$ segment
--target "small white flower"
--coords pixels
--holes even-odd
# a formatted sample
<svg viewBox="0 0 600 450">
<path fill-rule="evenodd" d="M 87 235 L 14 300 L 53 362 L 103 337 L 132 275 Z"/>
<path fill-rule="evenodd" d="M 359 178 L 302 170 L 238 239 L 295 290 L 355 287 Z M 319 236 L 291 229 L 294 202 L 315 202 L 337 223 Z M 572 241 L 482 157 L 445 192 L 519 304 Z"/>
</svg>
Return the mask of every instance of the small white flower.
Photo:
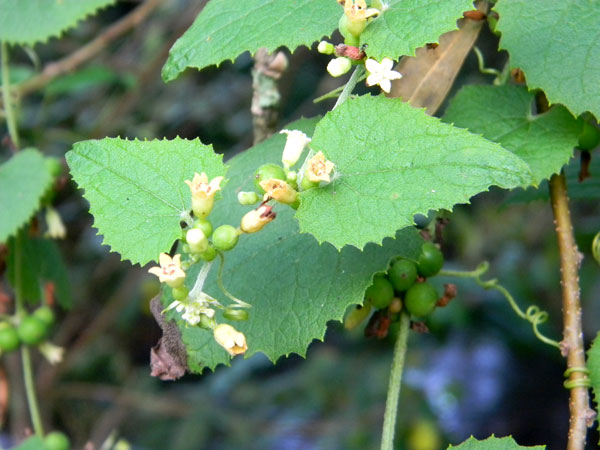
<svg viewBox="0 0 600 450">
<path fill-rule="evenodd" d="M 326 158 L 323 153 L 320 151 L 312 157 L 308 162 L 305 174 L 309 181 L 315 183 L 322 181 L 329 183 L 331 181 L 330 174 L 333 170 L 335 166 L 335 164 L 328 160 Z"/>
<path fill-rule="evenodd" d="M 46 212 L 45 217 L 48 229 L 46 233 L 45 232 L 45 237 L 48 237 L 52 239 L 64 239 L 66 236 L 66 228 L 63 222 L 59 213 L 53 208 L 49 206 L 46 208 Z"/>
<path fill-rule="evenodd" d="M 165 283 L 171 287 L 176 288 L 182 286 L 185 279 L 185 273 L 181 267 L 181 254 L 176 254 L 172 259 L 167 253 L 161 253 L 159 256 L 160 267 L 152 267 L 148 272 L 157 276 L 158 276 L 161 283 Z"/>
<path fill-rule="evenodd" d="M 306 134 L 299 130 L 289 130 L 285 129 L 280 131 L 280 134 L 287 134 L 287 138 L 282 157 L 282 161 L 285 167 L 288 168 L 296 164 L 300 157 L 306 145 L 307 145 L 312 141 Z"/>
<path fill-rule="evenodd" d="M 201 174 L 195 173 L 192 181 L 186 179 L 185 182 L 189 187 L 192 195 L 192 209 L 197 217 L 202 218 L 207 217 L 212 210 L 214 202 L 214 197 L 217 191 L 221 190 L 220 183 L 223 181 L 224 177 L 220 176 L 214 178 L 209 182 L 207 174 L 203 172 Z"/>
<path fill-rule="evenodd" d="M 366 68 L 369 73 L 366 82 L 368 86 L 379 85 L 384 92 L 389 93 L 391 89 L 391 81 L 393 80 L 402 78 L 402 74 L 396 71 L 392 70 L 393 62 L 390 58 L 384 58 L 380 64 L 375 59 L 367 59 L 365 63 Z"/>
</svg>

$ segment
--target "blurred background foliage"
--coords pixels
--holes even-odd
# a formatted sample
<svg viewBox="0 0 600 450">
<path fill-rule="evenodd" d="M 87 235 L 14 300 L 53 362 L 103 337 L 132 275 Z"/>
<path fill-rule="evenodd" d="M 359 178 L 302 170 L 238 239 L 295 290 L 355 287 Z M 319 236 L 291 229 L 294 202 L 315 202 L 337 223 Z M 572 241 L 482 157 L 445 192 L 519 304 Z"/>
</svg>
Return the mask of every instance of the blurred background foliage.
<svg viewBox="0 0 600 450">
<path fill-rule="evenodd" d="M 78 448 L 90 440 L 98 446 L 111 435 L 124 438 L 138 449 L 369 449 L 378 448 L 392 351 L 392 340 L 366 340 L 361 329 L 346 333 L 340 323 L 332 323 L 324 341 L 312 344 L 306 360 L 296 356 L 280 360 L 275 367 L 260 355 L 201 376 L 189 375 L 177 382 L 163 382 L 150 377 L 149 353 L 161 332 L 148 311 L 148 302 L 158 291 L 157 281 L 142 268 L 129 265 L 102 245 L 80 193 L 71 182 L 65 184 L 55 203 L 66 224 L 69 236 L 59 244 L 68 266 L 75 301 L 72 310 L 63 313 L 53 341 L 67 348 L 65 362 L 54 367 L 38 358 L 36 368 L 45 423 L 68 433 Z M 536 341 L 528 324 L 518 319 L 498 293 L 484 291 L 469 280 L 458 280 L 459 296 L 446 308 L 438 310 L 427 322 L 431 333 L 410 335 L 407 376 L 400 403 L 398 448 L 409 450 L 438 450 L 471 436 L 512 435 L 522 445 L 548 444 L 548 450 L 565 448 L 568 419 L 568 392 L 562 387 L 564 362 L 556 350 Z M 165 86 L 159 72 L 174 41 L 188 27 L 205 2 L 190 0 L 165 1 L 149 18 L 124 37 L 112 42 L 101 54 L 78 71 L 55 80 L 44 89 L 23 99 L 20 111 L 20 130 L 24 144 L 34 146 L 47 154 L 62 157 L 75 141 L 112 136 L 147 138 L 198 137 L 229 158 L 252 144 L 252 59 L 247 53 L 234 62 L 200 72 L 192 71 Z M 483 260 L 491 262 L 490 276 L 498 277 L 524 307 L 534 303 L 550 312 L 550 321 L 541 328 L 547 335 L 560 340 L 561 322 L 558 256 L 550 208 L 544 186 L 534 192 L 508 194 L 498 189 L 475 198 L 471 206 L 457 206 L 445 231 L 446 268 L 470 270 Z M 327 76 L 325 68 L 329 58 L 303 47 L 290 56 L 290 66 L 279 82 L 282 98 L 280 127 L 297 118 L 324 114 L 332 105 L 332 100 L 313 105 L 312 100 L 344 82 Z M 30 51 L 12 50 L 14 82 L 28 78 L 43 64 L 73 52 L 138 5 L 136 1 L 121 1 L 66 34 Z M 577 240 L 584 257 L 581 274 L 585 334 L 588 341 L 595 336 L 600 315 L 598 266 L 589 253 L 593 236 L 599 229 L 597 201 L 583 199 L 572 203 Z M 10 381 L 11 411 L 7 436 L 20 437 L 28 423 L 17 361 L 8 357 L 3 365 Z M 507 55 L 497 52 L 498 38 L 485 29 L 477 43 L 489 65 L 501 69 Z M 491 83 L 491 77 L 478 73 L 476 55 L 470 54 L 453 90 L 466 83 Z M 594 448 L 599 436 L 589 436 L 589 448 Z M 575 157 L 570 170 L 577 173 L 579 162 Z"/>
</svg>

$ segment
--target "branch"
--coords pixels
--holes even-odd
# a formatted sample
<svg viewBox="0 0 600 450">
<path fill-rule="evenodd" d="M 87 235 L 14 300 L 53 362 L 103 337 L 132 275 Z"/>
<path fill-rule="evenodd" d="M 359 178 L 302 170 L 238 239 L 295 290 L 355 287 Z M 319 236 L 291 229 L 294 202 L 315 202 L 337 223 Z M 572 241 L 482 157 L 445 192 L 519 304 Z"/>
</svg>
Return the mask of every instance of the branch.
<svg viewBox="0 0 600 450">
<path fill-rule="evenodd" d="M 17 87 L 19 95 L 24 96 L 42 88 L 59 76 L 70 72 L 97 55 L 110 43 L 117 38 L 124 34 L 144 21 L 154 9 L 156 9 L 164 0 L 147 0 L 126 16 L 113 24 L 93 40 L 73 53 L 60 60 L 47 64 L 40 74 L 18 85 Z"/>
<path fill-rule="evenodd" d="M 586 442 L 587 428 L 592 425 L 595 415 L 589 406 L 589 395 L 588 390 L 590 381 L 587 375 L 581 316 L 580 291 L 578 273 L 581 257 L 575 242 L 568 202 L 565 176 L 562 172 L 559 176 L 554 174 L 550 180 L 550 192 L 560 255 L 561 276 L 564 329 L 564 338 L 561 344 L 562 351 L 567 358 L 567 370 L 565 374 L 569 376 L 564 386 L 570 389 L 569 407 L 570 411 L 570 420 L 567 450 L 583 450 Z"/>
</svg>

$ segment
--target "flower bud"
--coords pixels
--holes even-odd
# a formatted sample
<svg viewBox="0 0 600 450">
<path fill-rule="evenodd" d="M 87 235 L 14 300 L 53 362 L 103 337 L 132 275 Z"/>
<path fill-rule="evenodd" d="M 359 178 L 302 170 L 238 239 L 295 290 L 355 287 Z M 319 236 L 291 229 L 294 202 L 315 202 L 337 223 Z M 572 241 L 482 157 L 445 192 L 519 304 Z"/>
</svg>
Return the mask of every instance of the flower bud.
<svg viewBox="0 0 600 450">
<path fill-rule="evenodd" d="M 334 48 L 333 44 L 330 43 L 326 41 L 321 41 L 318 45 L 317 49 L 319 53 L 329 55 L 333 54 L 335 49 Z"/>
<path fill-rule="evenodd" d="M 219 324 L 214 330 L 214 335 L 215 341 L 225 349 L 232 356 L 245 353 L 248 348 L 244 334 L 238 331 L 233 326 L 226 324 Z"/>
<path fill-rule="evenodd" d="M 287 138 L 282 157 L 282 161 L 285 168 L 288 168 L 296 164 L 300 157 L 305 147 L 311 140 L 306 134 L 298 130 L 289 130 L 285 129 L 280 131 L 280 134 L 287 134 Z"/>
<path fill-rule="evenodd" d="M 47 341 L 46 341 L 38 346 L 38 349 L 43 355 L 51 365 L 55 365 L 63 360 L 63 357 L 65 349 L 63 347 L 57 346 Z"/>
<path fill-rule="evenodd" d="M 270 179 L 261 182 L 260 185 L 265 191 L 265 195 L 263 199 L 265 201 L 272 198 L 281 203 L 286 204 L 292 204 L 296 202 L 297 198 L 297 191 L 292 188 L 289 184 L 284 181 L 276 179 Z"/>
<path fill-rule="evenodd" d="M 55 209 L 51 207 L 47 207 L 45 217 L 48 229 L 44 236 L 54 239 L 64 239 L 66 236 L 66 228 L 59 214 Z"/>
<path fill-rule="evenodd" d="M 347 58 L 343 57 L 340 57 L 333 59 L 328 63 L 327 70 L 329 74 L 333 77 L 338 77 L 343 75 L 347 73 L 351 69 L 352 65 L 351 60 Z"/>
<path fill-rule="evenodd" d="M 237 198 L 239 203 L 246 206 L 256 204 L 260 199 L 260 198 L 257 193 L 253 191 L 249 192 L 242 191 L 238 193 Z"/>
<path fill-rule="evenodd" d="M 208 240 L 206 236 L 202 230 L 198 228 L 193 228 L 186 232 L 186 241 L 189 246 L 192 253 L 201 253 L 205 251 L 208 247 Z"/>
<path fill-rule="evenodd" d="M 276 218 L 276 213 L 272 211 L 272 207 L 267 205 L 263 205 L 258 208 L 247 213 L 242 217 L 240 228 L 245 233 L 252 233 L 260 231 L 264 226 Z"/>
</svg>

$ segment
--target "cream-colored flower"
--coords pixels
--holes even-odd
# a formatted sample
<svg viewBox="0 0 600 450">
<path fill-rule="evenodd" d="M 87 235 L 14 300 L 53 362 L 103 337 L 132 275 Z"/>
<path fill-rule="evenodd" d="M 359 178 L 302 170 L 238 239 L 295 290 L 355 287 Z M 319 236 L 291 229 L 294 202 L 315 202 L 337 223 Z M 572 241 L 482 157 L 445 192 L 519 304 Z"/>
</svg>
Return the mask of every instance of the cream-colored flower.
<svg viewBox="0 0 600 450">
<path fill-rule="evenodd" d="M 66 236 L 66 228 L 63 222 L 59 213 L 53 208 L 49 206 L 46 209 L 45 218 L 48 229 L 44 236 L 53 239 L 64 239 Z"/>
<path fill-rule="evenodd" d="M 272 198 L 281 203 L 288 204 L 293 204 L 297 199 L 297 191 L 290 186 L 287 182 L 277 179 L 271 179 L 260 181 L 260 185 L 265 192 L 265 194 L 262 201 L 266 201 L 271 198 Z"/>
<path fill-rule="evenodd" d="M 244 334 L 238 331 L 229 324 L 219 324 L 214 330 L 214 335 L 215 341 L 225 349 L 232 356 L 245 353 L 248 348 Z"/>
<path fill-rule="evenodd" d="M 244 215 L 241 221 L 240 229 L 245 233 L 252 233 L 260 231 L 267 224 L 274 220 L 276 216 L 276 213 L 272 211 L 272 207 L 267 205 L 263 205 L 258 208 L 249 212 Z"/>
<path fill-rule="evenodd" d="M 204 303 L 198 302 L 191 302 L 185 306 L 185 311 L 181 316 L 184 321 L 186 321 L 189 325 L 194 326 L 198 325 L 201 321 L 203 315 L 210 319 L 214 317 L 215 313 L 213 309 L 207 307 Z"/>
<path fill-rule="evenodd" d="M 327 68 L 328 73 L 333 77 L 338 77 L 348 73 L 352 66 L 352 63 L 350 59 L 345 57 L 338 57 L 333 59 L 328 63 Z"/>
<path fill-rule="evenodd" d="M 307 145 L 312 141 L 306 134 L 299 130 L 289 130 L 285 129 L 280 131 L 280 134 L 287 134 L 287 139 L 282 156 L 282 160 L 284 167 L 289 168 L 296 164 L 300 157 L 306 145 Z"/>
<path fill-rule="evenodd" d="M 64 348 L 53 344 L 47 341 L 46 341 L 38 346 L 38 349 L 44 356 L 51 365 L 55 365 L 62 362 L 65 350 Z"/>
<path fill-rule="evenodd" d="M 324 154 L 320 151 L 312 157 L 308 162 L 305 174 L 309 181 L 316 183 L 322 181 L 329 182 L 331 181 L 330 174 L 334 168 L 335 164 L 325 158 Z"/>
<path fill-rule="evenodd" d="M 182 286 L 185 279 L 185 273 L 181 267 L 181 254 L 176 254 L 172 259 L 167 253 L 160 253 L 159 260 L 160 267 L 152 267 L 148 272 L 159 277 L 159 281 L 165 283 L 171 287 L 176 288 Z"/>
<path fill-rule="evenodd" d="M 390 58 L 384 58 L 380 64 L 375 59 L 366 59 L 365 66 L 369 73 L 366 82 L 368 86 L 379 85 L 384 92 L 389 93 L 391 89 L 391 81 L 393 80 L 402 78 L 402 74 L 396 71 L 392 70 L 393 62 Z"/>
<path fill-rule="evenodd" d="M 209 215 L 212 210 L 214 203 L 214 197 L 217 191 L 221 190 L 220 184 L 225 177 L 220 176 L 213 178 L 209 183 L 207 174 L 203 171 L 201 174 L 195 173 L 192 181 L 186 179 L 185 182 L 189 187 L 192 195 L 192 209 L 197 217 L 203 218 Z"/>
<path fill-rule="evenodd" d="M 190 248 L 191 252 L 196 253 L 202 253 L 207 250 L 209 244 L 208 239 L 202 230 L 198 228 L 193 228 L 188 230 L 186 234 L 186 241 Z"/>
</svg>

